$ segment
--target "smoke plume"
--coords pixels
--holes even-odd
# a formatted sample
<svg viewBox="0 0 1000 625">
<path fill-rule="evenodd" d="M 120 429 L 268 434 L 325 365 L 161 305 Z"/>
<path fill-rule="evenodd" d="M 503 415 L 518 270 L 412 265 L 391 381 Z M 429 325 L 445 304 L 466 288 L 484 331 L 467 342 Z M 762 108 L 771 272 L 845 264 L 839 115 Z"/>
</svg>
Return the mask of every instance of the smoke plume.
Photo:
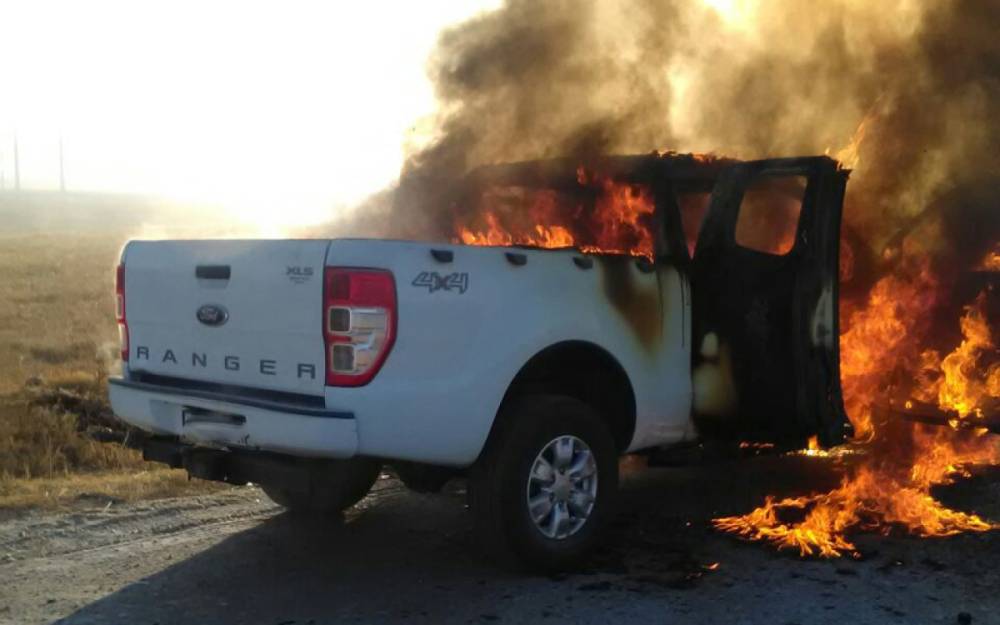
<svg viewBox="0 0 1000 625">
<path fill-rule="evenodd" d="M 743 158 L 830 153 L 855 166 L 846 207 L 846 220 L 878 252 L 902 228 L 920 226 L 917 216 L 946 202 L 941 233 L 962 239 L 937 246 L 941 251 L 962 249 L 970 258 L 984 252 L 1000 231 L 993 193 L 1000 171 L 1000 51 L 1000 15 L 993 0 L 922 2 L 918 0 L 733 3 L 724 12 L 701 0 L 509 0 L 501 8 L 444 31 L 428 65 L 440 104 L 429 139 L 411 149 L 393 203 L 384 205 L 379 221 L 396 235 L 442 238 L 451 236 L 447 192 L 464 173 L 478 165 L 535 158 L 613 153 L 645 153 L 655 149 L 714 152 Z"/>
</svg>

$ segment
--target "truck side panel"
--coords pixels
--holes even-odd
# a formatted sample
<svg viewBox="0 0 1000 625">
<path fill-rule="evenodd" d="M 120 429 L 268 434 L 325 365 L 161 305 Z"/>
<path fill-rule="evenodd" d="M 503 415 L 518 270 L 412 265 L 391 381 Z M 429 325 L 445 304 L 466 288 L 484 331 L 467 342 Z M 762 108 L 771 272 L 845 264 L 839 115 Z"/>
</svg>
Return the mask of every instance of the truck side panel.
<svg viewBox="0 0 1000 625">
<path fill-rule="evenodd" d="M 619 361 L 631 380 L 636 401 L 636 428 L 630 450 L 681 440 L 688 431 L 691 396 L 689 347 L 686 334 L 689 315 L 679 272 L 667 266 L 641 268 L 633 258 L 595 257 L 590 269 L 574 264 L 578 252 L 466 247 L 395 241 L 335 240 L 329 247 L 325 265 L 384 268 L 395 274 L 399 314 L 397 342 L 379 374 L 366 386 L 355 388 L 325 387 L 327 408 L 351 410 L 357 418 L 359 454 L 463 466 L 475 460 L 485 442 L 502 399 L 511 381 L 526 362 L 545 347 L 564 341 L 588 341 L 605 349 Z M 431 248 L 453 254 L 450 262 L 438 261 L 431 253 Z"/>
</svg>

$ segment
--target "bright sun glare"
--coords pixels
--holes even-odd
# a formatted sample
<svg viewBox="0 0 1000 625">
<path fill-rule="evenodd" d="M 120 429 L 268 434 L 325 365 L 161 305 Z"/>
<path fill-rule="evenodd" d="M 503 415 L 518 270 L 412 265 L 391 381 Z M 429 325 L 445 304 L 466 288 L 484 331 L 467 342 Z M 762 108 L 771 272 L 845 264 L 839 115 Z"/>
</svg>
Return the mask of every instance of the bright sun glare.
<svg viewBox="0 0 1000 625">
<path fill-rule="evenodd" d="M 228 2 L 96 0 L 89 2 L 5 2 L 0 33 L 0 58 L 5 59 L 0 92 L 0 170 L 11 187 L 14 137 L 18 142 L 22 188 L 53 189 L 59 186 L 58 145 L 62 137 L 67 187 L 72 190 L 145 193 L 177 200 L 221 205 L 262 228 L 313 223 L 383 187 L 398 175 L 405 136 L 416 120 L 434 111 L 434 98 L 423 67 L 441 28 L 498 4 L 493 0 L 462 4 L 440 0 L 424 2 Z"/>
<path fill-rule="evenodd" d="M 753 8 L 749 0 L 702 0 L 704 4 L 715 10 L 725 21 L 728 25 L 735 25 L 744 20 Z"/>
</svg>

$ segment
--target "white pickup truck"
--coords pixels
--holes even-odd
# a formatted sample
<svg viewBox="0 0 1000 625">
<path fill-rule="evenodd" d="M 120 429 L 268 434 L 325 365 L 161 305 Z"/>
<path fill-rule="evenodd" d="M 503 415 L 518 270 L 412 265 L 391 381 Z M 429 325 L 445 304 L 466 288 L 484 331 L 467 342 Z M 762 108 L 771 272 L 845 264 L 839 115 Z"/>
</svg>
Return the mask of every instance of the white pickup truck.
<svg viewBox="0 0 1000 625">
<path fill-rule="evenodd" d="M 273 500 L 293 510 L 340 511 L 364 498 L 385 462 L 416 489 L 435 490 L 454 474 L 468 475 L 471 507 L 483 541 L 539 568 L 572 566 L 591 547 L 614 509 L 620 455 L 710 441 L 765 441 L 781 448 L 800 447 L 813 435 L 825 446 L 842 441 L 848 427 L 841 401 L 838 346 L 838 253 L 841 204 L 848 173 L 824 156 L 741 162 L 674 154 L 631 157 L 607 157 L 595 165 L 619 183 L 640 188 L 656 202 L 651 219 L 652 255 L 585 253 L 586 247 L 541 249 L 365 239 L 130 241 L 121 254 L 116 287 L 123 373 L 110 381 L 110 402 L 119 418 L 149 433 L 144 457 L 186 469 L 197 478 L 259 484 Z M 460 185 L 466 197 L 497 185 L 579 192 L 575 163 L 553 160 L 482 169 Z"/>
</svg>

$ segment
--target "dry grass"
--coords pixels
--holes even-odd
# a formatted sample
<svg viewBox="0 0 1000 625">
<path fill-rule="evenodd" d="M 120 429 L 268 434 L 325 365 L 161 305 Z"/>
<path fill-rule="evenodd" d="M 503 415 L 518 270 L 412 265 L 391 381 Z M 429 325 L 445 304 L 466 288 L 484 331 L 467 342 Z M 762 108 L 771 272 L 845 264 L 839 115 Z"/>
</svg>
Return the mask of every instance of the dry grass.
<svg viewBox="0 0 1000 625">
<path fill-rule="evenodd" d="M 133 470 L 143 467 L 143 462 L 139 453 L 118 443 L 104 443 L 93 440 L 80 431 L 77 415 L 45 407 L 33 406 L 22 400 L 14 400 L 0 405 L 0 481 L 41 477 L 51 478 L 77 472 L 112 470 Z"/>
<path fill-rule="evenodd" d="M 225 486 L 199 480 L 189 481 L 184 471 L 169 469 L 163 465 L 143 462 L 140 452 L 117 442 L 99 442 L 91 437 L 96 432 L 108 434 L 109 427 L 92 424 L 85 428 L 79 415 L 61 409 L 52 399 L 74 398 L 78 401 L 81 395 L 65 387 L 47 387 L 43 390 L 32 389 L 0 403 L 0 511 L 37 507 L 49 508 L 73 505 L 158 498 L 208 492 Z"/>
<path fill-rule="evenodd" d="M 56 477 L 12 480 L 0 480 L 0 510 L 19 510 L 27 508 L 61 508 L 82 504 L 105 505 L 110 502 L 126 502 L 205 493 L 228 488 L 225 484 L 189 479 L 185 471 L 166 468 L 162 465 L 149 464 L 143 468 L 129 471 L 104 471 L 92 473 L 73 473 Z"/>
<path fill-rule="evenodd" d="M 117 442 L 99 442 L 92 437 L 96 434 L 111 435 L 128 434 L 123 428 L 114 431 L 94 416 L 108 414 L 104 397 L 80 392 L 79 388 L 90 389 L 78 379 L 76 389 L 73 384 L 33 387 L 0 402 L 0 511 L 32 507 L 52 507 L 177 496 L 185 494 L 208 492 L 225 486 L 201 481 L 189 481 L 184 471 L 169 469 L 163 465 L 144 462 L 139 451 Z M 60 405 L 64 402 L 76 407 L 77 412 L 65 411 Z M 90 381 L 91 388 L 103 386 Z"/>
<path fill-rule="evenodd" d="M 57 378 L 76 372 L 93 375 L 96 370 L 106 371 L 113 361 L 117 345 L 117 331 L 113 317 L 113 271 L 126 235 L 33 235 L 0 237 L 0 339 L 0 393 L 17 392 L 32 377 Z"/>
<path fill-rule="evenodd" d="M 119 443 L 98 442 L 94 436 L 113 437 L 124 430 L 112 417 L 106 399 L 106 376 L 116 365 L 117 333 L 113 316 L 113 270 L 126 235 L 84 235 L 74 234 L 0 236 L 0 362 L 0 509 L 58 505 L 93 494 L 125 500 L 200 492 L 218 487 L 202 481 L 188 482 L 184 473 L 142 461 L 140 453 Z"/>
</svg>

